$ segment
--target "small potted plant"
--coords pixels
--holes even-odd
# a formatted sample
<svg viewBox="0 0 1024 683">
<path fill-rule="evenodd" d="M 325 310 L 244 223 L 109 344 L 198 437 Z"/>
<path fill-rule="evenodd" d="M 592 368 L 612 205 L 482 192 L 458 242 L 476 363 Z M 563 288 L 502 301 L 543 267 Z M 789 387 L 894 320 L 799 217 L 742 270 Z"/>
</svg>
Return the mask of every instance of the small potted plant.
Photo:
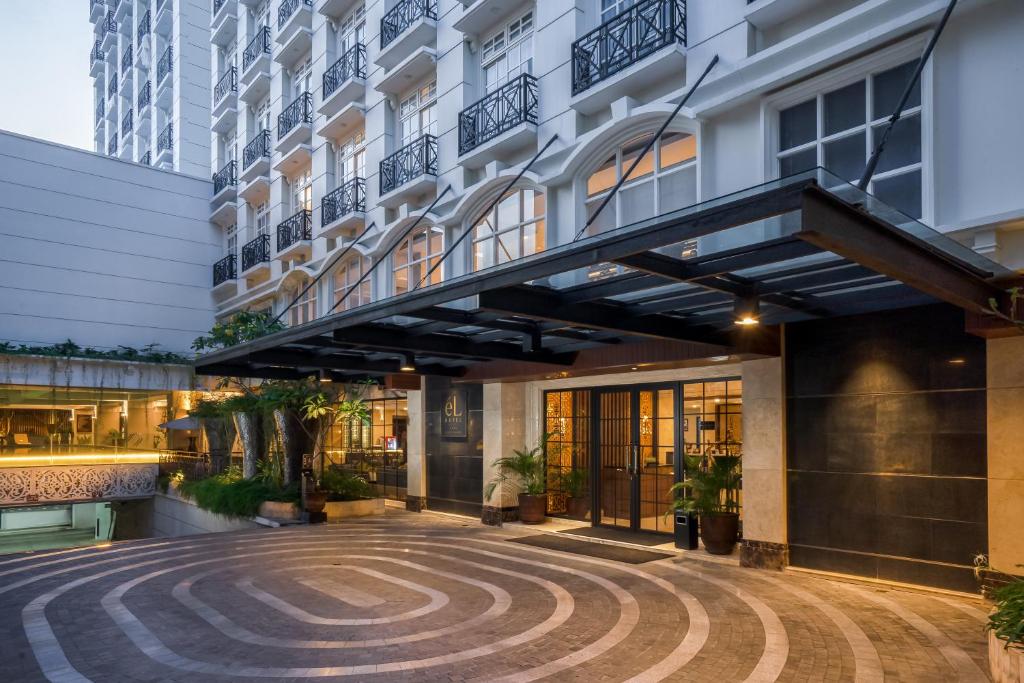
<svg viewBox="0 0 1024 683">
<path fill-rule="evenodd" d="M 585 520 L 590 508 L 587 487 L 588 478 L 586 470 L 577 468 L 562 471 L 559 476 L 559 487 L 566 495 L 566 511 L 569 517 L 579 520 Z"/>
<path fill-rule="evenodd" d="M 544 438 L 541 445 L 529 450 L 514 450 L 513 455 L 496 460 L 493 465 L 497 470 L 496 476 L 490 481 L 485 489 L 485 499 L 490 500 L 495 490 L 507 482 L 511 483 L 518 488 L 519 519 L 526 524 L 538 524 L 543 522 L 546 514 L 547 496 L 545 491 L 544 462 Z"/>
<path fill-rule="evenodd" d="M 673 485 L 669 491 L 673 495 L 672 510 L 683 509 L 697 514 L 699 519 L 700 537 L 706 550 L 711 554 L 728 555 L 733 551 L 738 538 L 739 506 L 738 499 L 741 481 L 739 456 L 710 456 L 706 462 L 701 456 L 684 456 L 686 479 Z"/>
</svg>

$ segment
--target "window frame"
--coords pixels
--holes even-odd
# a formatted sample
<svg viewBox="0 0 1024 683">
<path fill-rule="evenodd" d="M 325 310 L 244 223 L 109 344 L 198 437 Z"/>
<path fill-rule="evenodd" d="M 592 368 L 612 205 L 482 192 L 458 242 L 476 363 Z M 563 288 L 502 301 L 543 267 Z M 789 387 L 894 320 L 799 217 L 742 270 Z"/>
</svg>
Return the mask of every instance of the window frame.
<svg viewBox="0 0 1024 683">
<path fill-rule="evenodd" d="M 415 232 L 406 236 L 395 246 L 390 257 L 390 289 L 395 296 L 413 291 L 419 288 L 419 282 L 430 268 L 434 259 L 440 259 L 444 252 L 447 239 L 443 226 L 431 225 L 417 227 Z M 412 255 L 412 246 L 414 238 L 421 233 L 427 234 L 425 258 L 413 260 Z M 427 282 L 426 286 L 444 281 L 445 277 L 446 264 L 442 261 L 438 267 L 431 276 L 431 281 Z M 432 231 L 438 233 L 441 237 L 439 250 L 435 252 L 430 249 Z M 406 271 L 407 288 L 399 292 L 398 283 L 398 274 L 402 270 Z M 414 267 L 421 264 L 426 264 L 419 276 L 414 282 L 412 276 Z M 398 254 L 403 249 L 407 249 L 406 263 L 398 266 Z"/>
<path fill-rule="evenodd" d="M 367 272 L 371 264 L 368 257 L 358 253 L 354 256 L 347 258 L 335 268 L 331 275 L 332 299 L 332 306 L 338 306 L 339 298 Z M 372 277 L 367 277 L 339 307 L 331 310 L 336 312 L 345 311 L 370 303 L 373 299 L 372 290 Z M 339 286 L 338 277 L 344 273 L 344 284 Z M 353 266 L 358 266 L 355 272 L 355 277 L 350 280 L 350 276 L 353 271 Z"/>
<path fill-rule="evenodd" d="M 486 217 L 474 224 L 467 223 L 467 229 L 471 231 L 469 251 L 469 272 L 476 272 L 545 251 L 548 247 L 548 194 L 543 188 L 527 185 L 512 188 L 502 196 Z M 516 223 L 508 226 L 497 226 L 501 201 L 515 193 L 519 195 L 519 215 Z M 522 194 L 527 191 L 541 194 L 544 198 L 544 213 L 525 219 L 525 204 Z M 499 239 L 514 234 L 518 242 L 517 255 L 506 261 L 500 260 Z M 537 226 L 543 224 L 543 229 L 535 231 L 535 243 L 539 234 L 544 247 L 539 249 L 535 248 L 531 254 L 526 254 L 524 248 L 524 229 L 530 226 Z M 492 261 L 487 265 L 477 268 L 476 253 L 477 244 L 491 240 Z M 482 237 L 476 235 L 477 227 L 483 224 L 488 217 L 492 222 L 492 230 Z"/>
<path fill-rule="evenodd" d="M 536 28 L 535 12 L 532 7 L 511 20 L 503 22 L 500 30 L 492 32 L 487 39 L 482 42 L 480 48 L 480 66 L 484 89 L 487 94 L 498 90 L 506 84 L 524 73 L 532 74 L 535 46 L 533 41 Z M 521 58 L 522 54 L 520 50 L 520 60 L 514 68 L 519 72 L 511 78 L 508 75 L 510 71 L 507 61 L 508 55 L 513 48 L 520 48 L 527 39 L 530 41 L 529 56 L 524 62 Z M 491 86 L 487 81 L 487 70 L 498 63 L 503 58 L 507 59 L 504 77 Z M 499 38 L 503 39 L 500 47 L 488 54 L 488 45 Z M 509 37 L 513 28 L 517 23 L 519 32 L 513 41 Z M 529 27 L 524 31 L 521 24 L 529 17 Z"/>
<path fill-rule="evenodd" d="M 437 115 L 438 91 L 436 78 L 423 82 L 406 92 L 405 96 L 401 97 L 398 102 L 397 112 L 398 118 L 398 128 L 400 143 L 399 147 L 403 147 L 413 142 L 426 134 L 437 135 L 438 124 Z M 414 135 L 406 136 L 405 129 L 405 121 L 415 118 L 418 132 Z M 428 109 L 432 112 L 432 117 L 426 128 L 424 129 L 422 115 Z M 407 103 L 411 103 L 407 114 L 403 110 Z M 424 92 L 428 93 L 426 99 L 420 97 Z"/>
<path fill-rule="evenodd" d="M 299 280 L 295 302 L 288 310 L 289 327 L 293 327 L 318 319 L 317 305 L 318 301 L 318 283 L 310 286 L 310 278 L 306 277 Z M 289 295 L 289 304 L 292 299 Z"/>
</svg>

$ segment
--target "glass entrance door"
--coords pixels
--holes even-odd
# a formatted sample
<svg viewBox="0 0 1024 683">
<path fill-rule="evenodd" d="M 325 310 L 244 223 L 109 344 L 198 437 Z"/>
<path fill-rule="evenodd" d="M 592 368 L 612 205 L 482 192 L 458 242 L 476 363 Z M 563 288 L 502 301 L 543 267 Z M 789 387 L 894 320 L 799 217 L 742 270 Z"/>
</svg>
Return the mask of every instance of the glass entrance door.
<svg viewBox="0 0 1024 683">
<path fill-rule="evenodd" d="M 598 395 L 597 436 L 598 524 L 640 531 L 671 532 L 671 518 L 666 515 L 670 502 L 669 490 L 675 480 L 677 429 L 677 390 L 673 387 L 661 387 L 602 390 Z"/>
</svg>

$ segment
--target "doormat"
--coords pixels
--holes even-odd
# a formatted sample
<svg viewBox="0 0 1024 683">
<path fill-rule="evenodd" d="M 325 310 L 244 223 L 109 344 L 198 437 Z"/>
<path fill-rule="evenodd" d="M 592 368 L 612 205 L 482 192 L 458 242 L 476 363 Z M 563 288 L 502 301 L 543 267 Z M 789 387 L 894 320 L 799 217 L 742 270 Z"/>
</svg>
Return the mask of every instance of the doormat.
<svg viewBox="0 0 1024 683">
<path fill-rule="evenodd" d="M 650 533 L 624 531 L 602 527 L 581 527 L 558 532 L 566 535 L 583 537 L 596 538 L 650 547 L 662 545 L 673 542 L 673 537 Z"/>
<path fill-rule="evenodd" d="M 544 533 L 507 540 L 512 542 L 531 546 L 631 564 L 639 564 L 669 558 L 674 556 L 665 553 L 636 549 L 613 545 L 589 542 Z"/>
</svg>

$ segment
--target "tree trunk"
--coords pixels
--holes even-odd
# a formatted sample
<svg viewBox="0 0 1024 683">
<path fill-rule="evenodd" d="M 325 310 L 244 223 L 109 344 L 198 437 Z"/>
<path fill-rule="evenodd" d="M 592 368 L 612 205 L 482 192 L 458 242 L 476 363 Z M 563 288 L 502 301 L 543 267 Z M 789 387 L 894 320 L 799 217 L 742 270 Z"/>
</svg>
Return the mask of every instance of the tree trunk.
<svg viewBox="0 0 1024 683">
<path fill-rule="evenodd" d="M 274 409 L 273 414 L 281 442 L 283 461 L 283 478 L 282 485 L 286 487 L 301 480 L 303 457 L 306 453 L 310 453 L 312 448 L 315 424 L 305 422 L 291 409 Z"/>
<path fill-rule="evenodd" d="M 255 477 L 257 470 L 257 463 L 266 459 L 267 455 L 267 442 L 263 424 L 263 415 L 258 412 L 237 412 L 232 415 L 236 429 L 241 441 L 243 454 L 243 477 L 248 479 Z"/>
<path fill-rule="evenodd" d="M 236 429 L 232 420 L 225 417 L 204 418 L 201 422 L 208 446 L 211 465 L 211 474 L 218 474 L 224 471 L 230 463 L 231 448 L 235 439 Z"/>
</svg>

